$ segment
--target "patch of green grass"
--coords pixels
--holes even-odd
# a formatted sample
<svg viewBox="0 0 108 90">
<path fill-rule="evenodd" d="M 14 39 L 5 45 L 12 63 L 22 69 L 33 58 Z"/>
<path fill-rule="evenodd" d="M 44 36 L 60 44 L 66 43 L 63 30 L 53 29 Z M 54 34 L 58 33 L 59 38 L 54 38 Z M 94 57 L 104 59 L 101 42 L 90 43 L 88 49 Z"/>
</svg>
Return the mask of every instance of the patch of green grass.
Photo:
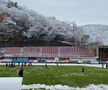
<svg viewBox="0 0 108 90">
<path fill-rule="evenodd" d="M 108 70 L 106 69 L 97 68 L 91 67 L 84 67 L 85 71 L 86 72 L 81 72 L 82 67 L 80 66 L 48 66 L 48 68 L 47 68 L 44 66 L 29 66 L 31 67 L 26 66 L 25 68 L 24 66 L 24 71 L 23 84 L 44 84 L 53 85 L 60 84 L 65 85 L 72 86 L 76 87 L 77 86 L 81 87 L 86 86 L 90 84 L 108 84 Z M 9 68 L 8 66 L 8 68 L 4 66 L 0 66 L 0 77 L 18 77 L 17 73 L 18 67 L 17 65 L 15 68 Z"/>
</svg>

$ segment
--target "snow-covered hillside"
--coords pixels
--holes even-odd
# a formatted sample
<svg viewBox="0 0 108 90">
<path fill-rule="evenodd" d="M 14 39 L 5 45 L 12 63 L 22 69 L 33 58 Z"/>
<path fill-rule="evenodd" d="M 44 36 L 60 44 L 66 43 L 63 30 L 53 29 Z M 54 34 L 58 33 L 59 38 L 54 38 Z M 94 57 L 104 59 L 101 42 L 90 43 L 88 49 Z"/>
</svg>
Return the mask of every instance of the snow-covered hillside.
<svg viewBox="0 0 108 90">
<path fill-rule="evenodd" d="M 55 17 L 46 17 L 42 15 L 37 12 L 35 12 L 24 7 L 19 6 L 17 2 L 13 2 L 9 0 L 10 1 L 0 1 L 0 14 L 4 15 L 5 17 L 1 23 L 2 23 L 2 30 L 7 30 L 8 27 L 11 32 L 12 27 L 10 27 L 10 25 L 18 29 L 18 30 L 22 30 L 24 35 L 28 35 L 26 36 L 31 37 L 33 35 L 35 35 L 37 38 L 41 36 L 41 35 L 45 35 L 44 39 L 45 38 L 51 39 L 52 36 L 54 38 L 56 34 L 66 36 L 73 36 L 72 31 L 71 33 L 72 29 L 72 28 L 70 24 L 68 23 L 57 20 L 56 19 Z M 23 31 L 25 30 L 26 32 Z"/>
<path fill-rule="evenodd" d="M 96 42 L 100 42 L 104 45 L 108 45 L 108 25 L 104 25 L 94 24 L 88 24 L 90 25 L 86 25 L 79 27 L 83 29 L 84 33 L 90 36 L 89 41 L 89 42 L 93 42 L 91 43 Z"/>
<path fill-rule="evenodd" d="M 42 15 L 37 12 L 33 11 L 21 6 L 16 2 L 14 2 L 10 0 L 4 1 L 6 0 L 0 0 L 0 43 L 6 43 L 7 46 L 9 42 L 13 44 L 18 43 L 20 44 L 20 42 L 24 44 L 26 41 L 26 43 L 32 39 L 33 42 L 29 42 L 32 43 L 41 40 L 41 42 L 49 43 L 45 45 L 51 44 L 53 42 L 60 43 L 68 45 L 84 45 L 90 43 L 97 42 L 101 42 L 105 45 L 107 44 L 108 46 L 108 38 L 107 40 L 108 34 L 108 26 L 106 25 L 86 25 L 78 27 L 76 23 L 67 22 L 58 20 L 54 17 L 47 17 Z M 35 46 L 37 44 L 36 42 Z"/>
</svg>

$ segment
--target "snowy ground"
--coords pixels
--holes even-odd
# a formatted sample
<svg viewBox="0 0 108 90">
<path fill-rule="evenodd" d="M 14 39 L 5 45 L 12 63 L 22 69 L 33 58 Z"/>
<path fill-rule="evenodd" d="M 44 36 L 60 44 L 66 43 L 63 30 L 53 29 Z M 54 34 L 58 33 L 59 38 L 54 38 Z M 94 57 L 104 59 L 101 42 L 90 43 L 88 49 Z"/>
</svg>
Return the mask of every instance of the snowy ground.
<svg viewBox="0 0 108 90">
<path fill-rule="evenodd" d="M 103 64 L 59 64 L 57 65 L 60 66 L 83 66 L 96 67 L 100 67 L 101 69 L 102 65 Z M 36 64 L 31 64 L 34 65 L 45 65 L 47 63 L 34 63 Z M 49 63 L 46 65 L 55 66 L 58 64 L 52 63 Z M 0 65 L 6 65 L 6 63 L 0 63 Z M 106 65 L 104 63 L 104 68 L 106 68 Z"/>
<path fill-rule="evenodd" d="M 100 64 L 59 64 L 57 65 L 60 66 L 84 66 L 97 67 L 102 67 L 102 65 Z M 38 63 L 36 64 L 32 64 L 35 65 L 45 65 L 45 63 Z M 49 65 L 56 66 L 57 64 L 53 63 L 48 63 L 50 64 L 46 64 Z"/>
<path fill-rule="evenodd" d="M 84 66 L 97 67 L 102 67 L 102 65 L 100 64 L 58 64 L 59 66 Z M 31 65 L 45 65 L 47 63 L 34 63 Z M 46 65 L 56 66 L 57 64 L 55 63 L 49 63 Z M 0 63 L 0 65 L 6 65 L 6 63 Z M 16 65 L 17 65 L 17 64 L 16 63 Z M 105 65 L 105 64 L 104 63 L 104 65 Z"/>
<path fill-rule="evenodd" d="M 22 89 L 34 89 L 38 90 L 42 89 L 49 90 L 108 90 L 108 85 L 100 84 L 101 85 L 96 85 L 92 84 L 88 86 L 82 88 L 76 87 L 70 87 L 66 85 L 62 86 L 64 85 L 52 85 L 38 84 L 34 84 L 32 85 L 24 85 L 23 84 Z"/>
</svg>

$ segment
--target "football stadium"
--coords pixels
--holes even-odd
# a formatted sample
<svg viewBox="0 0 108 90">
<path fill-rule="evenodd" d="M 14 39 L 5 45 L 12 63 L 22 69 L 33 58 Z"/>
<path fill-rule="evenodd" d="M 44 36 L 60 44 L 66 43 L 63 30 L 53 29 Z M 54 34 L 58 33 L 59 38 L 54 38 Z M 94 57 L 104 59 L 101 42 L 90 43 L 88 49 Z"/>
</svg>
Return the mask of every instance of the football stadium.
<svg viewBox="0 0 108 90">
<path fill-rule="evenodd" d="M 41 46 L 39 47 L 8 47 L 0 48 L 0 49 L 3 54 L 4 60 L 1 59 L 1 62 L 11 62 L 13 61 L 18 62 L 22 61 L 21 62 L 25 61 L 23 62 L 27 61 L 27 62 L 29 61 L 33 63 L 54 63 L 58 62 L 63 63 L 82 63 L 80 62 L 85 63 L 83 62 L 88 63 L 89 63 L 93 61 L 95 62 L 96 60 L 96 52 L 94 50 L 90 50 L 85 48 L 81 48 L 76 46 Z M 55 60 L 58 58 L 59 61 Z"/>
<path fill-rule="evenodd" d="M 100 4 L 95 0 L 88 1 L 84 0 L 80 1 L 76 0 L 33 0 L 34 1 L 26 0 L 0 0 L 0 90 L 108 90 L 108 34 L 107 15 L 106 11 L 105 6 L 108 8 L 107 1 L 101 2 L 98 0 Z M 24 4 L 31 9 L 26 8 L 26 6 L 19 6 Z M 74 20 L 79 21 L 77 25 Z M 40 13 L 33 10 L 37 9 Z M 96 23 L 100 21 L 100 24 Z M 45 14 L 43 15 L 39 13 Z"/>
</svg>

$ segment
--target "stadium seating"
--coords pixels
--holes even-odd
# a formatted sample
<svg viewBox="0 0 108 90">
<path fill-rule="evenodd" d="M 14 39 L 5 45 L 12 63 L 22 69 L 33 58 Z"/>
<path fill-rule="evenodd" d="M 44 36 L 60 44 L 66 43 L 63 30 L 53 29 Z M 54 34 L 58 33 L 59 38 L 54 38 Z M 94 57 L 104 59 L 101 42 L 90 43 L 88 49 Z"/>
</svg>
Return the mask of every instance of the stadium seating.
<svg viewBox="0 0 108 90">
<path fill-rule="evenodd" d="M 4 56 L 15 57 L 46 57 L 44 58 L 49 57 L 47 58 L 51 57 L 55 58 L 56 57 L 64 58 L 79 57 L 92 57 L 94 56 L 94 52 L 87 49 L 81 49 L 80 47 L 68 46 L 58 46 L 60 47 L 54 46 L 43 46 L 41 47 L 12 47 L 0 48 L 1 52 L 2 52 L 6 55 Z"/>
<path fill-rule="evenodd" d="M 14 56 L 19 56 L 21 53 L 21 48 L 19 47 L 7 47 L 5 48 L 1 48 L 2 52 L 3 53 L 7 56 L 16 57 Z"/>
<path fill-rule="evenodd" d="M 50 47 L 44 46 L 43 48 L 42 46 L 41 57 L 57 57 L 58 55 L 58 47 L 54 46 L 56 47 Z"/>
<path fill-rule="evenodd" d="M 63 58 L 64 57 L 76 57 L 77 56 L 76 47 L 69 47 L 65 46 L 67 47 L 60 47 L 59 50 L 59 56 Z"/>
<path fill-rule="evenodd" d="M 30 57 L 40 57 L 41 51 L 41 47 L 23 47 L 23 50 L 22 54 L 23 52 L 22 56 L 27 57 L 27 56 Z"/>
</svg>

